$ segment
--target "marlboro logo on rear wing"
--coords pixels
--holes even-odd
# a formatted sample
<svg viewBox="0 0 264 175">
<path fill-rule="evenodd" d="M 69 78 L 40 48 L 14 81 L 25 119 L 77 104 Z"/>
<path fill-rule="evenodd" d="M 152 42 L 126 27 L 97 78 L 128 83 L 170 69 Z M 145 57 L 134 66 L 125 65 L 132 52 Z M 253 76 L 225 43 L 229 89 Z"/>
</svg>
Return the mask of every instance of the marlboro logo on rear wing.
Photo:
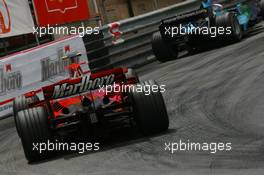
<svg viewBox="0 0 264 175">
<path fill-rule="evenodd" d="M 122 69 L 115 69 L 115 70 L 103 72 L 103 73 L 89 75 L 73 79 L 67 79 L 55 84 L 41 88 L 43 89 L 44 96 L 46 100 L 62 98 L 71 96 L 89 91 L 98 89 L 104 86 L 113 84 L 114 82 L 119 83 L 117 82 L 122 82 L 125 78 L 125 76 Z"/>
</svg>

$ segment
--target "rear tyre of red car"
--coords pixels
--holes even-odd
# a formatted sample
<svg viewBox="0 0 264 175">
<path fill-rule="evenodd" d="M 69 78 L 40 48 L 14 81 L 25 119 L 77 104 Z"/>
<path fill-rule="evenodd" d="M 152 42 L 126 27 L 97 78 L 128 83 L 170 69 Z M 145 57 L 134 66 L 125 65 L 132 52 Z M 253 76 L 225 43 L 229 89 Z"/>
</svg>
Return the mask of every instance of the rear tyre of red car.
<svg viewBox="0 0 264 175">
<path fill-rule="evenodd" d="M 143 92 L 132 92 L 131 94 L 132 104 L 134 112 L 134 118 L 138 127 L 142 133 L 142 134 L 147 135 L 149 135 L 165 131 L 168 129 L 169 125 L 169 120 L 166 108 L 163 97 L 159 89 L 159 92 L 152 92 L 151 91 L 149 95 L 147 95 Z M 159 86 L 156 82 L 152 81 L 147 81 L 141 84 L 138 84 L 138 86 L 147 87 L 154 85 Z"/>
<path fill-rule="evenodd" d="M 13 102 L 13 111 L 14 119 L 17 131 L 18 131 L 16 117 L 18 112 L 22 110 L 27 109 L 29 106 L 29 104 L 34 103 L 38 101 L 39 101 L 39 100 L 38 96 L 35 95 L 31 97 L 26 97 L 25 95 L 21 95 L 21 96 L 16 97 L 14 101 Z"/>
<path fill-rule="evenodd" d="M 38 96 L 35 95 L 31 97 L 26 97 L 25 95 L 21 95 L 21 96 L 16 97 L 14 101 L 13 102 L 13 112 L 15 116 L 19 111 L 20 111 L 25 109 L 29 107 L 27 106 L 31 103 L 34 103 L 38 101 L 39 101 L 39 100 Z"/>
<path fill-rule="evenodd" d="M 41 153 L 33 146 L 37 144 L 45 143 L 49 140 L 51 141 L 52 136 L 48 121 L 48 115 L 44 107 L 35 107 L 37 108 L 32 108 L 21 111 L 17 114 L 17 125 L 19 133 L 20 134 L 25 156 L 29 162 L 33 162 L 38 161 L 49 158 L 50 157 L 52 152 L 50 152 L 47 150 L 43 150 L 43 152 Z"/>
<path fill-rule="evenodd" d="M 216 17 L 216 22 L 215 20 L 216 27 L 223 27 L 226 31 L 229 27 L 231 31 L 231 34 L 227 34 L 221 35 L 220 34 L 219 39 L 226 41 L 234 42 L 238 42 L 242 40 L 243 32 L 240 25 L 238 20 L 234 13 L 230 13 L 228 12 L 223 15 L 219 16 Z"/>
<path fill-rule="evenodd" d="M 169 45 L 165 43 L 162 37 L 160 32 L 157 32 L 153 34 L 152 39 L 152 50 L 158 61 L 163 62 L 169 61 L 177 58 L 178 56 L 178 50 L 176 46 L 175 45 L 175 49 L 174 49 Z"/>
</svg>

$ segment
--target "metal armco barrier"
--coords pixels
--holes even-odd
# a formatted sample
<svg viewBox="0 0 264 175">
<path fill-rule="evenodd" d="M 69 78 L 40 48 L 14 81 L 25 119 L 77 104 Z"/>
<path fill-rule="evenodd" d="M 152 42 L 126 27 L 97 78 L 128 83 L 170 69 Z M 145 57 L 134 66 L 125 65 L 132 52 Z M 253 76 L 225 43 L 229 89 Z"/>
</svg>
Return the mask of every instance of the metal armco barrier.
<svg viewBox="0 0 264 175">
<path fill-rule="evenodd" d="M 90 39 L 88 43 L 84 38 L 85 45 L 87 46 L 88 57 L 90 60 L 90 66 L 93 71 L 120 66 L 135 67 L 139 65 L 143 65 L 150 62 L 154 61 L 155 57 L 152 52 L 151 45 L 152 34 L 158 30 L 158 26 L 160 23 L 161 19 L 174 16 L 178 14 L 190 11 L 199 8 L 201 4 L 201 0 L 188 0 L 181 3 L 165 8 L 151 12 L 146 14 L 123 20 L 106 25 L 101 28 L 101 36 L 93 36 L 94 40 Z M 243 0 L 239 1 L 229 0 L 219 0 L 218 2 L 222 4 L 228 5 L 233 4 L 237 2 L 248 2 L 253 0 Z M 85 36 L 88 38 L 89 36 Z"/>
<path fill-rule="evenodd" d="M 187 0 L 187 1 L 165 8 L 152 12 L 142 15 L 127 19 L 121 21 L 106 25 L 101 28 L 101 31 L 103 35 L 99 40 L 87 42 L 84 39 L 85 45 L 92 45 L 95 43 L 101 42 L 102 47 L 98 47 L 90 53 L 88 48 L 87 52 L 91 54 L 96 52 L 102 54 L 99 56 L 97 55 L 95 59 L 88 56 L 90 62 L 90 66 L 92 70 L 97 70 L 119 66 L 135 67 L 135 66 L 144 64 L 149 62 L 155 60 L 151 47 L 151 39 L 154 32 L 158 30 L 158 26 L 161 20 L 161 19 L 173 16 L 180 13 L 187 12 L 196 8 L 199 8 L 200 4 L 200 1 L 194 0 Z"/>
</svg>

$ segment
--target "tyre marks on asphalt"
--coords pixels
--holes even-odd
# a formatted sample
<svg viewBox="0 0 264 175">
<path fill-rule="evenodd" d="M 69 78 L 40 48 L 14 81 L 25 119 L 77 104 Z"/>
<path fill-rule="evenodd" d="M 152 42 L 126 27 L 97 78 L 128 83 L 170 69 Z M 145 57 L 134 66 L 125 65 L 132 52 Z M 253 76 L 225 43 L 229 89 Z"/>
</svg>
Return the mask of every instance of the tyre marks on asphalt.
<svg viewBox="0 0 264 175">
<path fill-rule="evenodd" d="M 109 146 L 97 153 L 89 153 L 82 155 L 67 155 L 34 165 L 28 165 L 24 157 L 22 147 L 15 130 L 13 120 L 7 119 L 0 122 L 0 174 L 47 174 L 51 175 L 58 174 L 171 174 L 184 174 L 189 175 L 196 174 L 248 174 L 263 174 L 264 160 L 263 121 L 264 107 L 263 79 L 264 65 L 264 33 L 257 32 L 239 43 L 215 49 L 177 60 L 162 64 L 154 63 L 140 69 L 143 79 L 155 79 L 161 84 L 167 85 L 167 91 L 164 95 L 170 119 L 170 128 L 168 132 L 148 138 L 137 138 L 127 142 Z M 220 152 L 216 154 L 210 154 L 206 152 L 198 152 L 192 151 L 171 153 L 164 151 L 164 142 L 176 142 L 181 139 L 196 142 L 233 142 L 233 149 L 229 152 Z"/>
</svg>

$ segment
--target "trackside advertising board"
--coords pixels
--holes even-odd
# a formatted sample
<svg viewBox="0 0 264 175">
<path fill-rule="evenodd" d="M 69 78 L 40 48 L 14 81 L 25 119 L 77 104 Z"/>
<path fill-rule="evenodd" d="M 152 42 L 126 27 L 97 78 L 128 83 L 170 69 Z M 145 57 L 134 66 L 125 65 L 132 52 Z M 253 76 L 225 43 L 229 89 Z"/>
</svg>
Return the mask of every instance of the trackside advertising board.
<svg viewBox="0 0 264 175">
<path fill-rule="evenodd" d="M 85 0 L 33 0 L 35 9 L 37 15 L 36 15 L 39 27 L 40 26 L 46 26 L 50 25 L 53 26 L 59 24 L 63 24 L 78 21 L 86 20 L 90 18 L 90 14 L 87 1 Z"/>
<path fill-rule="evenodd" d="M 22 94 L 24 94 L 33 90 L 39 90 L 44 86 L 52 84 L 59 80 L 63 79 L 69 76 L 66 68 L 69 64 L 69 60 L 61 60 L 62 56 L 69 52 L 77 51 L 82 53 L 81 61 L 88 61 L 86 54 L 86 50 L 82 38 L 75 36 L 77 37 L 71 37 L 45 45 L 28 50 L 6 57 L 0 59 L 0 118 L 8 115 L 12 114 L 12 99 Z M 82 68 L 86 71 L 90 71 L 87 63 Z"/>
<path fill-rule="evenodd" d="M 32 33 L 33 31 L 34 24 L 29 5 L 28 0 L 0 0 L 0 38 L 2 38 L 19 35 L 28 33 Z"/>
</svg>

